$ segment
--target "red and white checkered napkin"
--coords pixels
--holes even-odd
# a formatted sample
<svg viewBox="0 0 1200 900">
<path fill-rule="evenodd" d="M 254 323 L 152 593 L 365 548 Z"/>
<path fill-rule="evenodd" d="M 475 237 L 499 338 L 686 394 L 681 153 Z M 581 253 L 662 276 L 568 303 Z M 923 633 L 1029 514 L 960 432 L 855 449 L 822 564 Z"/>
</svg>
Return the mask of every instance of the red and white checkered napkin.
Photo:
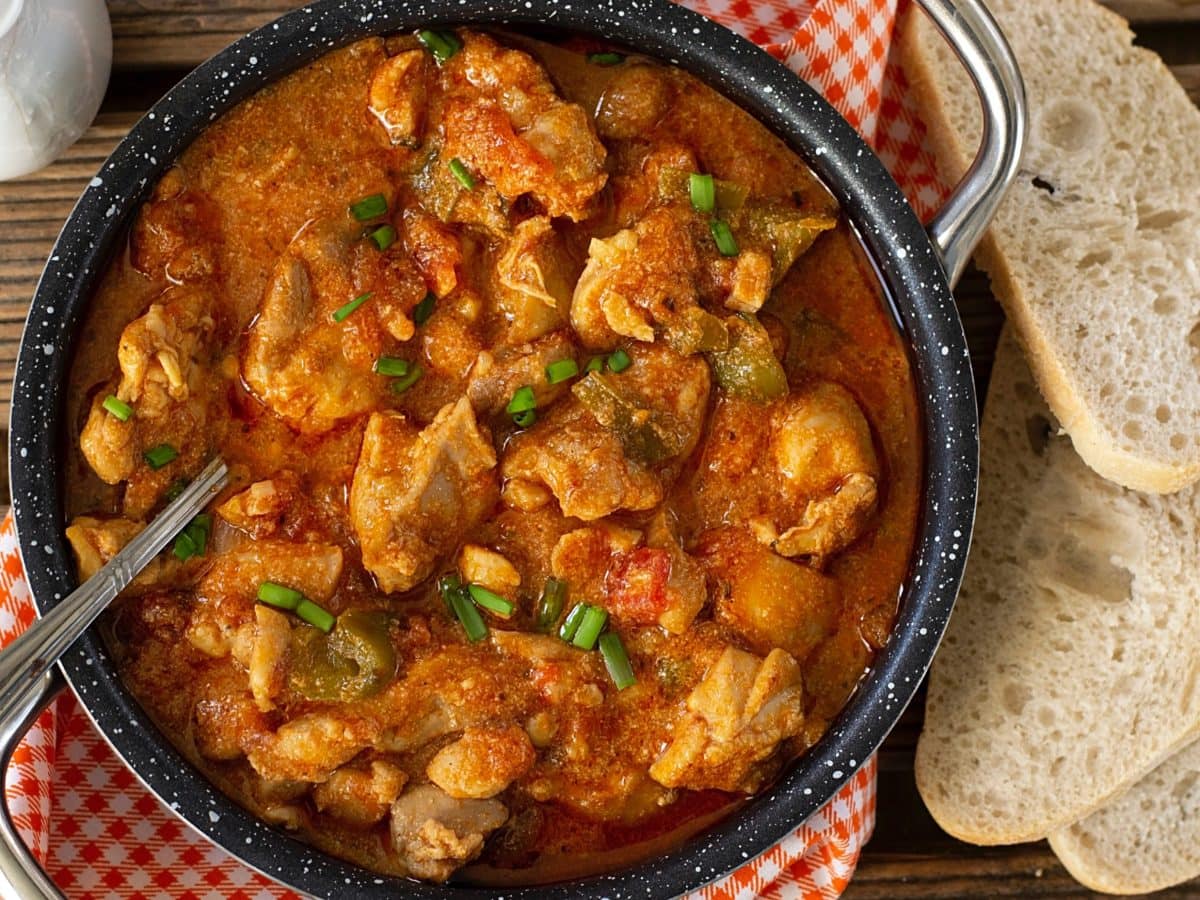
<svg viewBox="0 0 1200 900">
<path fill-rule="evenodd" d="M 298 896 L 248 868 L 186 826 L 142 787 L 90 724 L 74 697 L 66 694 L 41 715 L 16 752 L 6 778 L 7 798 L 17 827 L 54 880 L 70 898 L 186 898 L 190 900 L 261 900 Z M 945 196 L 930 155 L 923 147 L 925 128 L 907 99 L 903 72 L 888 59 L 898 0 L 686 0 L 685 4 L 757 42 L 820 90 L 878 151 L 924 220 L 929 218 Z M 873 831 L 875 815 L 875 762 L 872 757 L 827 805 L 773 848 L 720 881 L 697 892 L 688 900 L 741 900 L 758 896 L 780 900 L 834 900 L 848 885 L 861 850 Z M 34 608 L 20 562 L 10 516 L 0 527 L 0 644 L 8 642 L 34 619 Z"/>
</svg>

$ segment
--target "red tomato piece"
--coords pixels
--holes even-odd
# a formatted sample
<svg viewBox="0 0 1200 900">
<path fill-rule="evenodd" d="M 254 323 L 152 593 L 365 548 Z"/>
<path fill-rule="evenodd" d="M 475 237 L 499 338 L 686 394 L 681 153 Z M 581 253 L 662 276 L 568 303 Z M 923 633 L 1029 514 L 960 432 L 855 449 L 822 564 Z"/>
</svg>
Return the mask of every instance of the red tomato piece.
<svg viewBox="0 0 1200 900">
<path fill-rule="evenodd" d="M 668 605 L 667 584 L 671 574 L 671 560 L 667 550 L 643 547 L 624 553 L 615 560 L 607 575 L 608 611 L 626 623 L 646 625 L 655 624 Z"/>
</svg>

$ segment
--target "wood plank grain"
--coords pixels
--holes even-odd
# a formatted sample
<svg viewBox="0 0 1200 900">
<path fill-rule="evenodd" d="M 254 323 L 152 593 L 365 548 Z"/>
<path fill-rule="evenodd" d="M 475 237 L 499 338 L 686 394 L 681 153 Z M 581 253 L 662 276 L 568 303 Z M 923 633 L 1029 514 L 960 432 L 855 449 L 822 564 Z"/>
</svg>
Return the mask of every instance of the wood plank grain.
<svg viewBox="0 0 1200 900">
<path fill-rule="evenodd" d="M 253 29 L 302 4 L 288 0 L 240 0 L 227 4 L 212 0 L 186 0 L 172 3 L 141 0 L 109 0 L 114 39 L 114 59 L 116 67 L 130 69 L 191 68 Z M 1200 22 L 1200 0 L 1106 0 L 1106 4 L 1133 22 Z"/>
<path fill-rule="evenodd" d="M 111 151 L 140 115 L 136 113 L 102 114 L 84 136 L 57 162 L 38 173 L 0 185 L 0 422 L 7 422 L 12 392 L 12 375 L 26 312 L 38 278 L 55 239 L 80 193 Z M 7 499 L 7 466 L 0 484 L 0 499 Z"/>
<path fill-rule="evenodd" d="M 1200 21 L 1200 0 L 1103 0 L 1104 4 L 1133 23 L 1160 22 Z"/>
</svg>

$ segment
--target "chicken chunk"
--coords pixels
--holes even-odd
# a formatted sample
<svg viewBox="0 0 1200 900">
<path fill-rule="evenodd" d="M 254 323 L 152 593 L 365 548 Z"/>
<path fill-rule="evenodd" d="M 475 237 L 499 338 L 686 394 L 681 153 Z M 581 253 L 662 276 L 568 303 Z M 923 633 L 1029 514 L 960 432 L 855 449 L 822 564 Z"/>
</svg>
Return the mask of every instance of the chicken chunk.
<svg viewBox="0 0 1200 900">
<path fill-rule="evenodd" d="M 441 69 L 447 86 L 444 157 L 460 159 L 510 202 L 528 193 L 553 217 L 566 216 L 578 222 L 588 214 L 591 200 L 607 182 L 604 167 L 606 154 L 584 109 L 565 102 L 558 96 L 545 70 L 524 52 L 504 48 L 489 36 L 466 34 L 463 48 Z"/>
<path fill-rule="evenodd" d="M 160 303 L 153 303 L 144 315 L 130 324 L 123 332 L 118 348 L 118 357 L 123 378 L 118 393 L 121 398 L 134 405 L 141 419 L 160 419 L 172 412 L 175 404 L 189 399 L 195 391 L 196 381 L 204 377 L 204 340 L 212 330 L 214 323 L 209 311 L 210 302 L 207 294 L 199 290 L 180 289 L 167 292 Z"/>
<path fill-rule="evenodd" d="M 686 459 L 698 442 L 704 417 L 696 412 L 706 409 L 710 387 L 709 368 L 701 357 L 684 357 L 663 346 L 638 347 L 631 366 L 619 374 L 591 373 L 572 387 L 574 397 L 553 407 L 545 418 L 512 439 L 501 470 L 506 480 L 549 487 L 565 515 L 591 521 L 621 509 L 637 511 L 651 508 L 661 501 L 664 489 L 662 477 L 680 460 Z M 506 488 L 505 498 L 519 499 L 525 492 Z M 528 492 L 536 503 L 537 492 Z"/>
<path fill-rule="evenodd" d="M 772 262 L 770 257 L 762 251 L 748 250 L 739 254 L 731 275 L 731 290 L 725 301 L 727 307 L 737 312 L 752 314 L 758 312 L 768 297 L 772 287 Z"/>
<path fill-rule="evenodd" d="M 522 659 L 534 664 L 558 661 L 575 661 L 583 652 L 552 635 L 517 631 L 492 630 L 490 634 L 492 643 L 502 652 Z"/>
<path fill-rule="evenodd" d="M 412 262 L 395 248 L 385 254 L 361 238 L 361 230 L 347 222 L 329 220 L 310 224 L 293 239 L 278 261 L 264 295 L 259 314 L 248 335 L 242 368 L 245 381 L 262 401 L 293 427 L 305 433 L 324 433 L 341 420 L 363 414 L 375 406 L 388 386 L 372 369 L 391 341 L 406 341 L 416 332 L 409 314 L 425 295 L 424 283 Z M 356 310 L 338 323 L 332 314 L 355 298 L 367 297 Z"/>
<path fill-rule="evenodd" d="M 173 167 L 166 172 L 155 187 L 150 201 L 142 207 L 130 232 L 130 261 L 135 269 L 156 281 L 164 279 L 173 285 L 200 281 L 212 276 L 217 270 L 214 249 L 221 243 L 220 210 L 208 194 L 189 186 L 182 167 Z"/>
<path fill-rule="evenodd" d="M 337 589 L 342 574 L 343 554 L 338 545 L 267 539 L 239 544 L 237 548 L 217 555 L 196 588 L 197 597 L 185 635 L 190 644 L 210 656 L 218 658 L 231 655 L 249 671 L 256 702 L 267 710 L 283 685 L 283 668 L 290 638 L 290 620 L 280 614 L 266 616 L 268 610 L 255 602 L 260 584 L 269 581 L 291 587 L 317 603 L 327 604 Z"/>
<path fill-rule="evenodd" d="M 475 409 L 481 413 L 497 414 L 503 410 L 518 388 L 528 385 L 533 389 L 537 407 L 547 408 L 570 389 L 569 383 L 549 384 L 545 376 L 545 366 L 559 360 L 573 358 L 575 348 L 564 332 L 553 332 L 527 344 L 495 350 L 485 350 L 478 355 L 470 371 L 467 395 Z"/>
<path fill-rule="evenodd" d="M 289 618 L 279 611 L 257 604 L 254 609 L 256 624 L 251 649 L 248 669 L 249 685 L 257 707 L 265 713 L 275 708 L 274 699 L 285 685 L 287 656 L 291 640 L 292 630 Z"/>
<path fill-rule="evenodd" d="M 299 591 L 315 602 L 324 603 L 332 597 L 338 586 L 343 569 L 343 552 L 337 545 L 314 542 L 299 542 L 271 539 L 245 543 L 234 550 L 218 555 L 197 588 L 199 597 L 216 600 L 253 601 L 261 584 L 266 581 L 279 583 Z"/>
<path fill-rule="evenodd" d="M 832 494 L 808 502 L 800 521 L 780 535 L 772 522 L 760 520 L 753 523 L 757 535 L 781 554 L 788 556 L 810 556 L 820 560 L 836 553 L 855 541 L 863 531 L 867 520 L 875 509 L 878 493 L 876 478 L 868 474 L 856 472 L 848 475 Z"/>
<path fill-rule="evenodd" d="M 478 584 L 492 591 L 510 595 L 521 584 L 521 575 L 515 566 L 503 555 L 491 549 L 475 544 L 465 544 L 460 553 L 458 566 L 464 582 Z"/>
<path fill-rule="evenodd" d="M 459 284 L 458 269 L 462 264 L 462 247 L 456 234 L 439 220 L 413 207 L 404 209 L 403 218 L 405 244 L 426 282 L 438 298 L 447 297 Z"/>
<path fill-rule="evenodd" d="M 313 799 L 318 810 L 356 827 L 367 828 L 382 820 L 405 786 L 408 777 L 398 765 L 378 758 L 366 766 L 357 765 L 343 766 L 332 773 L 327 780 L 313 788 Z"/>
<path fill-rule="evenodd" d="M 286 780 L 319 783 L 325 781 L 333 772 L 371 744 L 375 736 L 373 727 L 362 721 L 340 718 L 336 715 L 313 712 L 290 720 L 246 751 L 247 758 L 257 773 L 267 780 Z"/>
<path fill-rule="evenodd" d="M 656 208 L 634 225 L 606 239 L 592 238 L 587 263 L 576 285 L 571 302 L 570 318 L 573 326 L 588 347 L 611 348 L 623 337 L 651 343 L 663 331 L 674 344 L 695 343 L 695 349 L 715 349 L 700 340 L 690 341 L 693 332 L 708 324 L 715 333 L 720 331 L 719 320 L 700 309 L 697 279 L 701 264 L 688 226 L 692 216 L 678 209 Z"/>
<path fill-rule="evenodd" d="M 209 666 L 201 671 L 195 691 L 191 732 L 197 750 L 204 758 L 224 761 L 238 759 L 243 756 L 245 748 L 269 735 L 270 725 L 246 688 L 244 675 L 237 666 Z"/>
<path fill-rule="evenodd" d="M 527 219 L 516 226 L 496 261 L 494 292 L 498 309 L 506 324 L 503 339 L 507 344 L 518 344 L 533 340 L 566 324 L 574 285 L 579 275 L 579 268 L 567 253 L 560 235 L 553 228 L 547 215 Z"/>
<path fill-rule="evenodd" d="M 604 138 L 625 140 L 636 139 L 653 131 L 668 111 L 674 96 L 674 86 L 665 69 L 659 66 L 632 63 L 619 67 L 606 87 L 597 106 L 597 127 Z"/>
<path fill-rule="evenodd" d="M 508 809 L 496 799 L 455 799 L 432 783 L 409 788 L 391 807 L 391 825 L 392 845 L 399 859 L 411 876 L 438 882 L 445 881 L 455 871 L 478 856 L 482 850 L 485 838 L 508 820 Z"/>
<path fill-rule="evenodd" d="M 427 101 L 426 69 L 428 54 L 421 50 L 415 49 L 400 53 L 387 59 L 377 67 L 371 81 L 368 96 L 368 109 L 385 129 L 392 143 L 412 148 L 419 146 L 422 140 Z"/>
<path fill-rule="evenodd" d="M 401 753 L 416 750 L 459 729 L 458 711 L 438 697 L 430 696 L 422 699 L 416 709 L 402 721 L 394 724 L 383 733 L 377 745 L 378 749 Z M 411 672 L 409 678 L 416 678 Z"/>
<path fill-rule="evenodd" d="M 127 480 L 140 468 L 148 467 L 142 455 L 146 449 L 167 443 L 179 452 L 182 464 L 199 461 L 205 451 L 204 442 L 196 437 L 204 432 L 208 383 L 207 367 L 208 339 L 215 325 L 210 314 L 210 296 L 201 288 L 183 287 L 169 289 L 122 332 L 118 348 L 121 377 L 112 393 L 134 410 L 126 422 L 104 409 L 105 389 L 96 394 L 80 439 L 81 450 L 94 471 L 109 485 Z"/>
<path fill-rule="evenodd" d="M 833 382 L 822 382 L 797 392 L 788 393 L 764 407 L 759 401 L 727 395 L 718 402 L 692 488 L 702 529 L 734 524 L 747 526 L 763 544 L 786 556 L 810 556 L 819 566 L 858 539 L 865 531 L 876 508 L 879 467 L 869 426 L 852 394 Z"/>
<path fill-rule="evenodd" d="M 427 765 L 426 772 L 431 781 L 453 798 L 485 799 L 496 796 L 532 767 L 537 757 L 526 730 L 514 725 L 502 726 L 483 726 L 468 728 L 458 740 L 442 748 Z"/>
<path fill-rule="evenodd" d="M 650 768 L 650 775 L 665 787 L 720 790 L 750 793 L 760 788 L 765 774 L 759 766 L 775 752 L 781 741 L 798 733 L 803 725 L 803 695 L 800 666 L 783 650 L 774 650 L 764 659 L 729 646 L 687 698 L 686 713 L 676 726 L 672 742 Z"/>
<path fill-rule="evenodd" d="M 384 592 L 399 592 L 413 587 L 432 572 L 440 556 L 452 550 L 460 537 L 481 520 L 494 505 L 498 497 L 495 453 L 486 430 L 478 425 L 468 399 L 463 398 L 442 408 L 429 426 L 419 432 L 399 414 L 377 413 L 371 416 L 353 479 L 350 498 L 350 516 L 362 549 L 364 567 L 373 573 Z"/>
<path fill-rule="evenodd" d="M 257 539 L 270 536 L 276 533 L 289 510 L 300 496 L 299 479 L 292 472 L 284 472 L 273 478 L 253 483 L 221 504 L 216 511 L 219 516 L 231 525 Z"/>
<path fill-rule="evenodd" d="M 81 515 L 64 531 L 76 558 L 77 575 L 81 582 L 91 577 L 145 527 L 145 523 L 122 518 L 104 519 Z M 158 555 L 146 566 L 126 589 L 127 595 L 132 596 L 169 581 L 179 571 L 180 563 L 173 555 Z"/>
<path fill-rule="evenodd" d="M 760 517 L 750 523 L 761 540 L 785 556 L 805 555 L 822 558 L 838 552 L 859 538 L 876 506 L 879 468 L 869 427 L 857 403 L 846 389 L 828 381 L 809 391 L 784 398 L 772 414 L 771 455 L 780 475 L 781 503 L 774 514 Z M 790 510 L 803 510 L 798 522 Z"/>
<path fill-rule="evenodd" d="M 545 485 L 557 500 L 563 514 L 589 521 L 601 518 L 619 509 L 634 510 L 651 509 L 663 499 L 663 485 L 654 474 L 626 457 L 621 442 L 611 430 L 601 425 L 573 397 L 555 407 L 531 429 L 517 434 L 510 443 L 502 465 L 502 474 L 506 481 L 505 501 L 519 502 L 526 498 L 535 504 L 547 498 L 531 486 Z"/>
</svg>

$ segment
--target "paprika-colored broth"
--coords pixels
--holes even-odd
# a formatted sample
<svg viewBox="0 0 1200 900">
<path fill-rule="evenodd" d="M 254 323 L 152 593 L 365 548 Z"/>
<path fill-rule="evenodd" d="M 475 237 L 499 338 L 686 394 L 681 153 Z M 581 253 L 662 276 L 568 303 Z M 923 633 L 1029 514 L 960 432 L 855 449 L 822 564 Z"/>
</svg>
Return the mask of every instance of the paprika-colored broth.
<svg viewBox="0 0 1200 900">
<path fill-rule="evenodd" d="M 283 78 L 212 124 L 156 185 L 94 299 L 71 369 L 68 534 L 84 578 L 110 558 L 216 453 L 230 463 L 232 484 L 119 599 L 103 624 L 127 686 L 185 755 L 240 803 L 327 851 L 383 873 L 499 884 L 550 881 L 617 867 L 666 850 L 764 787 L 824 732 L 890 633 L 913 542 L 920 486 L 921 434 L 908 358 L 871 270 L 831 196 L 797 157 L 757 122 L 682 70 L 573 39 L 555 46 L 512 35 L 460 31 L 360 40 Z"/>
</svg>

